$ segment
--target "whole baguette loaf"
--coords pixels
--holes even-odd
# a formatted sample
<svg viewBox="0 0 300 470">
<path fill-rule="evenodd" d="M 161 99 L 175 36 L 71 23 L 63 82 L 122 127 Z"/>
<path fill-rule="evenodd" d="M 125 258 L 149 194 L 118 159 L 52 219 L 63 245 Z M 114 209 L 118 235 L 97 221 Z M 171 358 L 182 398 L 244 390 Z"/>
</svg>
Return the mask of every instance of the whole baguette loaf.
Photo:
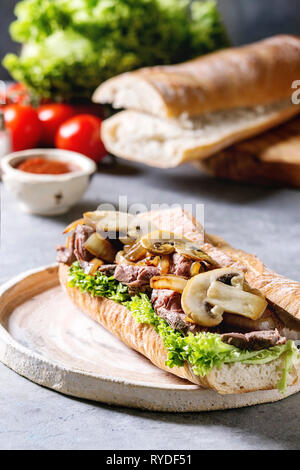
<svg viewBox="0 0 300 470">
<path fill-rule="evenodd" d="M 82 293 L 79 289 L 68 287 L 68 279 L 69 267 L 60 263 L 59 270 L 59 276 L 61 284 L 74 303 L 78 307 L 86 314 L 99 323 L 130 347 L 147 357 L 154 364 L 162 369 L 203 387 L 212 389 L 222 394 L 228 394 L 243 393 L 260 390 L 271 390 L 275 388 L 280 378 L 284 359 L 279 358 L 267 364 L 261 365 L 251 365 L 239 363 L 225 364 L 219 369 L 215 369 L 205 377 L 196 376 L 187 362 L 183 367 L 168 368 L 165 364 L 167 353 L 161 339 L 152 326 L 137 323 L 132 316 L 130 311 L 124 307 L 110 300 L 99 297 L 93 297 L 86 293 Z M 203 229 L 194 218 L 180 210 L 176 209 L 168 212 L 162 211 L 149 213 L 144 215 L 155 223 L 163 230 L 166 220 L 171 221 L 178 231 L 183 229 L 186 237 L 198 242 L 203 239 Z M 215 245 L 210 242 L 214 240 L 207 237 L 206 243 L 202 246 L 206 249 L 210 247 L 210 254 L 217 256 L 216 260 L 223 266 L 241 266 L 242 256 L 233 259 L 229 246 L 229 253 L 223 252 L 219 247 L 220 240 L 215 241 Z M 293 366 L 288 375 L 287 381 L 288 385 L 294 385 L 298 380 L 298 367 Z M 255 264 L 255 270 L 259 269 L 256 264 L 264 266 L 257 260 Z M 244 264 L 244 270 L 248 269 Z M 249 255 L 251 260 L 253 255 Z"/>
<path fill-rule="evenodd" d="M 127 73 L 111 79 L 104 83 L 95 91 L 93 99 L 95 102 L 110 103 L 116 108 L 124 108 L 141 111 L 165 118 L 177 117 L 184 113 L 190 116 L 221 110 L 265 105 L 283 100 L 290 99 L 292 92 L 291 86 L 293 81 L 300 78 L 300 37 L 285 35 L 278 35 L 253 44 L 224 50 L 209 54 L 188 62 L 171 66 L 161 66 L 141 69 L 137 71 Z"/>
<path fill-rule="evenodd" d="M 296 187 L 300 187 L 300 118 L 298 117 L 271 131 L 265 133 L 255 138 L 242 142 L 222 151 L 215 155 L 200 162 L 194 162 L 194 165 L 218 178 L 258 184 L 276 184 Z"/>
</svg>

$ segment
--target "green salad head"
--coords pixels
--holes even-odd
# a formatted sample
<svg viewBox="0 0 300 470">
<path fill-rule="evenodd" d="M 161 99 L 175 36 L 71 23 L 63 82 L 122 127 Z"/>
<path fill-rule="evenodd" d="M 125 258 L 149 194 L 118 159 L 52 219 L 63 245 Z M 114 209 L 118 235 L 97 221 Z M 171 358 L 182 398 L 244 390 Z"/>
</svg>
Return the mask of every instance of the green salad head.
<svg viewBox="0 0 300 470">
<path fill-rule="evenodd" d="M 95 88 L 103 81 L 115 75 L 144 66 L 177 63 L 220 48 L 228 46 L 228 39 L 215 3 L 211 0 L 203 1 L 195 0 L 189 9 L 189 0 L 23 0 L 17 4 L 15 11 L 17 19 L 10 27 L 12 39 L 23 44 L 21 55 L 9 54 L 4 58 L 3 64 L 10 72 L 14 79 L 24 82 L 38 95 L 45 97 L 61 97 L 65 99 L 76 96 L 90 97 Z"/>
<path fill-rule="evenodd" d="M 129 296 L 127 287 L 115 280 L 113 276 L 108 277 L 99 272 L 94 276 L 86 275 L 77 261 L 70 267 L 69 286 L 78 288 L 83 292 L 87 292 L 94 296 L 102 296 L 115 301 L 127 307 L 131 312 L 136 322 L 151 325 L 161 337 L 168 354 L 166 365 L 171 368 L 176 366 L 181 367 L 186 361 L 191 365 L 195 374 L 203 377 L 208 374 L 215 368 L 219 368 L 224 364 L 239 362 L 247 364 L 264 364 L 272 361 L 282 356 L 284 360 L 284 366 L 278 388 L 281 392 L 285 392 L 287 384 L 287 376 L 291 367 L 299 358 L 299 351 L 292 340 L 283 345 L 257 351 L 251 351 L 243 350 L 223 342 L 219 334 L 211 333 L 199 333 L 194 336 L 191 332 L 188 336 L 184 336 L 179 332 L 170 327 L 166 321 L 157 315 L 153 308 L 149 298 L 146 294 L 142 293 L 133 297 Z"/>
</svg>

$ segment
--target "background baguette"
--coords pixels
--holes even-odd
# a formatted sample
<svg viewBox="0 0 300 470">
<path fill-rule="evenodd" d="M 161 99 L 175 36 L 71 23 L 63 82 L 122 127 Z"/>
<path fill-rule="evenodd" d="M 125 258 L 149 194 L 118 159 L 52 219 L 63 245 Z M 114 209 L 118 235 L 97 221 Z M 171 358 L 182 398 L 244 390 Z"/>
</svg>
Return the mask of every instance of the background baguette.
<svg viewBox="0 0 300 470">
<path fill-rule="evenodd" d="M 102 84 L 95 92 L 93 98 L 95 102 L 110 103 L 116 108 L 126 108 L 141 111 L 165 118 L 177 117 L 184 113 L 190 116 L 194 116 L 213 111 L 270 104 L 290 98 L 292 91 L 291 86 L 293 81 L 300 78 L 300 38 L 295 36 L 280 35 L 249 45 L 216 52 L 182 64 L 147 68 L 121 75 Z"/>
<path fill-rule="evenodd" d="M 238 109 L 231 111 L 216 112 L 198 118 L 181 120 L 171 119 L 163 119 L 136 111 L 123 111 L 104 121 L 102 127 L 102 139 L 108 151 L 117 156 L 129 160 L 138 161 L 152 166 L 164 168 L 174 167 L 189 161 L 201 160 L 210 156 L 235 143 L 261 133 L 291 118 L 300 111 L 300 106 L 293 105 L 288 100 L 275 104 L 263 107 Z"/>
<path fill-rule="evenodd" d="M 264 184 L 277 184 L 298 187 L 300 187 L 300 117 L 296 118 L 281 126 L 258 137 L 240 143 L 200 162 L 195 162 L 194 165 L 208 172 L 218 178 L 227 179 L 237 181 Z"/>
<path fill-rule="evenodd" d="M 68 266 L 60 264 L 59 269 L 59 275 L 61 284 L 74 303 L 86 314 L 102 325 L 127 345 L 145 356 L 158 367 L 190 381 L 205 388 L 210 388 L 220 393 L 225 394 L 243 393 L 260 390 L 270 390 L 275 388 L 280 378 L 283 365 L 283 359 L 279 358 L 271 363 L 263 365 L 248 365 L 239 363 L 224 365 L 218 370 L 214 369 L 210 374 L 203 378 L 195 376 L 188 364 L 180 368 L 176 367 L 171 369 L 165 365 L 167 354 L 160 337 L 151 326 L 136 323 L 131 314 L 126 308 L 110 300 L 81 293 L 77 288 L 69 288 L 68 283 Z M 184 236 L 200 244 L 218 261 L 221 266 L 235 266 L 245 270 L 250 286 L 262 274 L 263 281 L 258 284 L 272 297 L 298 311 L 300 295 L 300 285 L 275 274 L 265 268 L 263 264 L 254 256 L 232 248 L 222 240 L 212 236 L 205 235 L 202 226 L 189 214 L 180 209 L 176 208 L 169 211 L 160 211 L 143 214 L 145 218 L 149 219 L 161 229 L 167 229 L 179 233 L 183 232 Z M 296 384 L 298 378 L 298 368 L 293 366 L 288 376 L 288 385 Z M 285 294 L 290 286 L 289 296 Z M 295 306 L 292 302 L 296 297 Z M 273 292 L 272 280 L 275 287 Z M 264 282 L 267 278 L 270 282 Z"/>
</svg>

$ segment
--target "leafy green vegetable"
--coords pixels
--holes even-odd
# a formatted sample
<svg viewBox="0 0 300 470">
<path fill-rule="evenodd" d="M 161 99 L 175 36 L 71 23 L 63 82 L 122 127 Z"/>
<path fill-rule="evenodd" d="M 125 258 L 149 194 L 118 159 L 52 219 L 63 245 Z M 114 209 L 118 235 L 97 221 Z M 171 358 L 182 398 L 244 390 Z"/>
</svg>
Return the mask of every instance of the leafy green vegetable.
<svg viewBox="0 0 300 470">
<path fill-rule="evenodd" d="M 281 392 L 286 391 L 287 381 L 287 375 L 292 365 L 299 357 L 299 353 L 293 341 L 288 341 L 285 345 L 277 346 L 258 351 L 249 351 L 240 349 L 222 342 L 220 335 L 212 333 L 200 333 L 196 335 L 190 334 L 185 336 L 170 327 L 167 322 L 156 314 L 147 295 L 143 293 L 130 298 L 127 287 L 117 281 L 112 277 L 108 277 L 98 272 L 94 277 L 85 274 L 76 261 L 70 268 L 69 287 L 77 287 L 83 292 L 87 292 L 94 296 L 103 296 L 120 303 L 128 308 L 137 322 L 151 325 L 161 337 L 168 354 L 166 365 L 170 367 L 183 366 L 185 361 L 192 365 L 195 375 L 205 376 L 215 367 L 219 368 L 224 364 L 239 362 L 247 364 L 263 364 L 273 361 L 284 354 L 285 364 L 278 387 Z"/>
<path fill-rule="evenodd" d="M 76 96 L 90 96 L 99 83 L 117 74 L 147 65 L 166 64 L 180 62 L 228 45 L 228 39 L 214 0 L 195 0 L 189 9 L 189 0 L 22 0 L 15 8 L 17 19 L 11 26 L 10 31 L 14 40 L 24 44 L 21 55 L 8 54 L 4 59 L 4 64 L 16 80 L 24 82 L 40 96 L 62 96 L 66 98 Z"/>
<path fill-rule="evenodd" d="M 123 303 L 129 300 L 130 298 L 127 287 L 119 282 L 115 280 L 113 276 L 109 277 L 99 272 L 96 273 L 96 276 L 91 276 L 84 273 L 84 272 L 80 267 L 78 262 L 74 262 L 70 270 L 69 283 L 70 287 L 77 287 L 80 291 L 85 292 L 89 292 L 93 296 L 98 296 L 105 297 L 119 303 Z"/>
<path fill-rule="evenodd" d="M 288 341 L 286 345 L 285 352 L 284 351 L 285 357 L 285 366 L 282 372 L 282 376 L 281 379 L 277 385 L 278 389 L 283 393 L 286 391 L 287 383 L 287 376 L 289 371 L 291 367 L 299 358 L 299 352 L 295 345 L 292 341 Z"/>
</svg>

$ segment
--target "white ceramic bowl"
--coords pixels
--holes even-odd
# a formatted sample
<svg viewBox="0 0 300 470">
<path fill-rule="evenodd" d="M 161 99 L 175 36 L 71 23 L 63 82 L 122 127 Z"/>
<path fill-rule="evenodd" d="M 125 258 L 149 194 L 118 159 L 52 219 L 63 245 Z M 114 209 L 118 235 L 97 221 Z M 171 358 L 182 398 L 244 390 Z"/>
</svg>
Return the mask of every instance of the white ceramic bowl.
<svg viewBox="0 0 300 470">
<path fill-rule="evenodd" d="M 0 163 L 3 182 L 8 191 L 14 194 L 20 203 L 20 206 L 25 212 L 38 215 L 49 215 L 47 216 L 62 214 L 66 212 L 81 199 L 89 185 L 91 176 L 97 169 L 96 164 L 90 159 L 78 153 L 59 149 L 31 149 L 29 150 L 12 153 L 1 159 Z M 42 157 L 47 159 L 71 163 L 78 167 L 78 171 L 73 171 L 69 173 L 58 175 L 42 175 L 24 172 L 15 168 L 18 163 L 31 157 Z"/>
</svg>

